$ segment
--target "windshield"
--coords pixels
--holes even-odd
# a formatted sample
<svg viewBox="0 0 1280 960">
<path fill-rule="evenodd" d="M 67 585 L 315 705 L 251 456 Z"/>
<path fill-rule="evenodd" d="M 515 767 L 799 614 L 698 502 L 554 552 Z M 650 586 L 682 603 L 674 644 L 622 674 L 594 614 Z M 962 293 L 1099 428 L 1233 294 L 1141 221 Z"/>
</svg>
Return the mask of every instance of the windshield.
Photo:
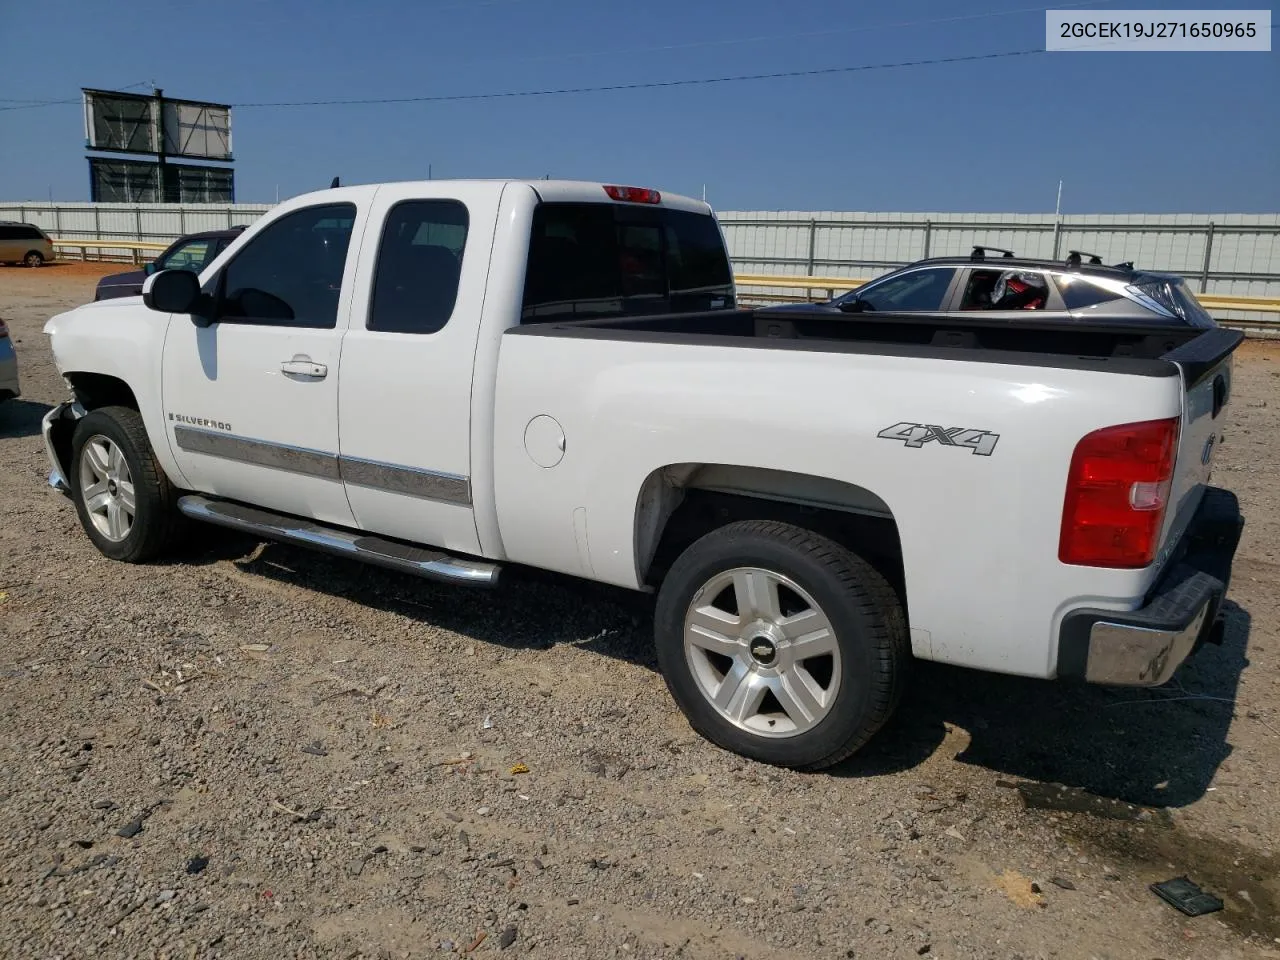
<svg viewBox="0 0 1280 960">
<path fill-rule="evenodd" d="M 209 253 L 214 241 L 207 239 L 200 239 L 186 242 L 165 255 L 159 265 L 160 269 L 181 269 L 199 273 L 209 258 Z"/>
</svg>

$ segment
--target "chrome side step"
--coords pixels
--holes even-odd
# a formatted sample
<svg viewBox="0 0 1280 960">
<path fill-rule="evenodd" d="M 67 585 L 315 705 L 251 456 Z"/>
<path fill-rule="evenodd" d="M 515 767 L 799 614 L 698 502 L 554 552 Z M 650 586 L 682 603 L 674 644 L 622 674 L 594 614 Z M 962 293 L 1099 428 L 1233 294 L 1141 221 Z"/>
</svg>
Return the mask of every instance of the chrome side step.
<svg viewBox="0 0 1280 960">
<path fill-rule="evenodd" d="M 433 580 L 476 586 L 495 586 L 501 568 L 494 563 L 453 556 L 437 550 L 418 547 L 362 533 L 329 526 L 229 501 L 224 501 L 197 495 L 185 495 L 178 500 L 178 509 L 188 517 L 268 539 L 286 542 Z"/>
</svg>

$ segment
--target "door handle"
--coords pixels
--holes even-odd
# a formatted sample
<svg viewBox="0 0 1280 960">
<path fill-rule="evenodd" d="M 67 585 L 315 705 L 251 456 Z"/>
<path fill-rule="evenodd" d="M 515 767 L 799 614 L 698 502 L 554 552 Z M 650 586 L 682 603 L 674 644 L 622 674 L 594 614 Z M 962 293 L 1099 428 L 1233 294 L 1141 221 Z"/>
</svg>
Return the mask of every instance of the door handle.
<svg viewBox="0 0 1280 960">
<path fill-rule="evenodd" d="M 327 375 L 327 365 L 313 361 L 308 357 L 299 355 L 288 361 L 282 362 L 281 371 L 287 376 L 309 379 L 324 379 Z"/>
</svg>

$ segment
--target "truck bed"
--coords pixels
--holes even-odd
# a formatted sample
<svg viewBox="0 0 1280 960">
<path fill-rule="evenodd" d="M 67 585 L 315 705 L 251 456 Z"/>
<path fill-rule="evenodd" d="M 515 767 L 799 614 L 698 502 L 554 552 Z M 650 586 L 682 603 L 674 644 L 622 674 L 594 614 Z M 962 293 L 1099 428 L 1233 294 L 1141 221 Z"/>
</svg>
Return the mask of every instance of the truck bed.
<svg viewBox="0 0 1280 960">
<path fill-rule="evenodd" d="M 974 314 L 960 319 L 953 315 L 881 313 L 835 316 L 825 311 L 776 311 L 760 308 L 529 324 L 508 330 L 507 334 L 719 346 L 889 355 L 1103 371 L 1140 376 L 1175 376 L 1180 364 L 1190 386 L 1234 349 L 1242 338 L 1240 332 L 1217 328 L 1206 330 L 1180 324 L 1156 327 L 1149 324 L 1066 322 L 1029 315 L 1013 321 Z"/>
</svg>

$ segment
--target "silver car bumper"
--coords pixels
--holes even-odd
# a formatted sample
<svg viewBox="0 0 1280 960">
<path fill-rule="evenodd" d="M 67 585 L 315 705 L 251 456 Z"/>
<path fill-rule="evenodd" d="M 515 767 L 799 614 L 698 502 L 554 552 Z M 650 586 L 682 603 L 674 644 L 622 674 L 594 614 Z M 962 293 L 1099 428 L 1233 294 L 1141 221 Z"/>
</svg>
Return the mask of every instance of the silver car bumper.
<svg viewBox="0 0 1280 960">
<path fill-rule="evenodd" d="M 1087 609 L 1074 611 L 1064 618 L 1059 641 L 1058 676 L 1102 684 L 1133 686 L 1155 686 L 1165 683 L 1202 642 L 1221 643 L 1225 626 L 1221 613 L 1243 524 L 1237 497 L 1225 489 L 1208 488 L 1179 546 L 1180 553 L 1149 594 L 1145 606 L 1126 612 Z"/>
<path fill-rule="evenodd" d="M 21 396 L 17 356 L 11 341 L 7 337 L 0 341 L 0 399 Z"/>
<path fill-rule="evenodd" d="M 42 437 L 50 468 L 48 485 L 58 492 L 69 495 L 71 491 L 69 482 L 66 475 L 69 468 L 69 455 L 65 463 L 58 453 L 60 444 L 65 451 L 69 451 L 69 443 L 59 444 L 58 440 L 63 439 L 69 440 L 70 430 L 74 428 L 74 422 L 85 415 L 85 410 L 77 402 L 67 401 L 56 406 L 46 414 L 42 421 Z"/>
</svg>

